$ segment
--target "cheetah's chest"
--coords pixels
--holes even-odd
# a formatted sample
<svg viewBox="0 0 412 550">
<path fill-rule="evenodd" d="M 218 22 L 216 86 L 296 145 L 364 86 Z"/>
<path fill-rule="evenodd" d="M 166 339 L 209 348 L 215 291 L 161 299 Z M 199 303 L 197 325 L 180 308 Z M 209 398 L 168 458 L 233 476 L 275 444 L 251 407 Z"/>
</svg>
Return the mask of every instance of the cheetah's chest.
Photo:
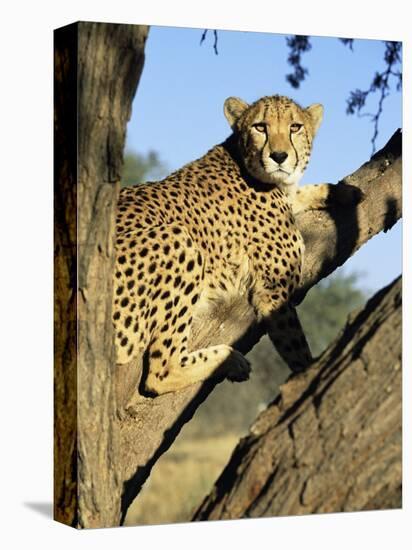
<svg viewBox="0 0 412 550">
<path fill-rule="evenodd" d="M 263 296 L 266 301 L 267 290 L 277 294 L 284 304 L 300 283 L 304 247 L 301 235 L 294 221 L 292 213 L 285 201 L 276 200 L 263 206 L 260 201 L 246 212 L 247 224 L 243 218 L 241 227 L 237 229 L 236 220 L 232 219 L 235 230 L 229 232 L 225 231 L 220 239 L 215 239 L 216 243 L 222 243 L 221 247 L 226 253 L 217 258 L 213 255 L 213 261 L 206 256 L 206 266 L 200 299 L 194 312 L 194 318 L 203 323 L 211 322 L 216 315 L 221 316 L 224 312 L 226 317 L 236 311 L 244 311 L 247 302 L 256 303 L 255 296 Z M 256 298 L 259 303 L 262 298 Z M 272 308 L 268 302 L 267 307 Z"/>
</svg>

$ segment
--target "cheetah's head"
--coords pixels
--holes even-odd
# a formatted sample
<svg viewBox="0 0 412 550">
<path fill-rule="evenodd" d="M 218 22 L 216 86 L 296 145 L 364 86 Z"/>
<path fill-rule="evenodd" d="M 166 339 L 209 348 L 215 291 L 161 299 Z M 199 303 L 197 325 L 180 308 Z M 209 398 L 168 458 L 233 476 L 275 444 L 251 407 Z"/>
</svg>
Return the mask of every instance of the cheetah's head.
<svg viewBox="0 0 412 550">
<path fill-rule="evenodd" d="M 224 106 L 224 113 L 237 139 L 238 146 L 246 169 L 253 177 L 264 183 L 279 185 L 287 194 L 292 187 L 298 183 L 308 163 L 315 134 L 322 120 L 323 108 L 321 104 L 313 104 L 305 109 L 301 107 L 287 97 L 274 95 L 270 97 L 265 97 L 250 105 L 238 98 L 231 97 L 226 100 Z"/>
</svg>

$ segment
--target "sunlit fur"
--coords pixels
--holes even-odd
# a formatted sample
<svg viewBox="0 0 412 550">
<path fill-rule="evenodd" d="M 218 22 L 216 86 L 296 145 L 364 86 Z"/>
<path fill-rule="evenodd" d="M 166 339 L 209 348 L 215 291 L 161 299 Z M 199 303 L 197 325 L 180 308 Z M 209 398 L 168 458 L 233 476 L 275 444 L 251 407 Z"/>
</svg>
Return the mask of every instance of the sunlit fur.
<svg viewBox="0 0 412 550">
<path fill-rule="evenodd" d="M 246 170 L 255 178 L 263 183 L 275 184 L 288 194 L 298 184 L 309 161 L 314 136 L 322 118 L 323 109 L 321 105 L 316 104 L 304 109 L 290 99 L 283 96 L 265 97 L 250 105 L 237 98 L 227 98 L 225 105 L 225 114 L 237 137 L 240 151 Z M 287 154 L 287 158 L 281 163 L 276 162 L 271 156 L 275 152 L 283 152 Z"/>
<path fill-rule="evenodd" d="M 293 370 L 302 370 L 310 363 L 311 355 L 296 313 L 288 303 L 301 281 L 304 244 L 293 214 L 295 201 L 291 201 L 291 193 L 308 162 L 313 137 L 321 118 L 321 105 L 302 109 L 290 100 L 277 96 L 260 100 L 251 106 L 236 98 L 225 101 L 225 113 L 234 132 L 225 142 L 215 146 L 202 157 L 186 165 L 161 181 L 121 189 L 116 224 L 116 260 L 114 273 L 113 318 L 117 365 L 132 365 L 136 359 L 142 363 L 141 392 L 152 395 L 176 391 L 212 377 L 240 381 L 248 379 L 250 362 L 237 350 L 225 343 L 192 349 L 191 339 L 201 324 L 218 317 L 222 310 L 234 311 L 235 304 L 247 299 L 258 321 L 265 324 L 266 330 L 282 357 Z M 288 153 L 281 167 L 270 156 L 274 151 Z M 316 204 L 315 197 L 328 195 L 313 187 L 309 204 Z M 267 184 L 257 186 L 249 174 Z M 300 210 L 307 203 L 298 193 Z M 298 122 L 303 127 L 290 127 Z M 261 129 L 255 123 L 266 124 Z M 287 189 L 287 197 L 281 188 Z"/>
</svg>

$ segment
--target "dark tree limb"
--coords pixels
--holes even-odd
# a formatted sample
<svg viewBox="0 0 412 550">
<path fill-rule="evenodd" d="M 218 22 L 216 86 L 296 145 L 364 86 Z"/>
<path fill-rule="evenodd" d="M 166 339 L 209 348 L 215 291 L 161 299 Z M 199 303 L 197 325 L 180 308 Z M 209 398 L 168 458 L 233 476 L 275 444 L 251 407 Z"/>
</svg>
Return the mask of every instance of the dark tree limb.
<svg viewBox="0 0 412 550">
<path fill-rule="evenodd" d="M 297 300 L 302 298 L 306 291 L 341 265 L 361 246 L 377 233 L 388 230 L 401 216 L 401 132 L 397 131 L 383 149 L 353 174 L 342 181 L 360 188 L 365 198 L 358 206 L 350 205 L 337 210 L 312 211 L 301 214 L 297 220 L 305 239 L 306 247 L 303 284 Z M 123 517 L 159 457 L 168 449 L 183 426 L 192 416 L 197 408 L 215 386 L 214 382 L 208 381 L 175 393 L 161 396 L 154 399 L 144 398 L 135 393 L 122 415 L 120 425 L 124 488 L 122 504 Z M 192 349 L 222 343 L 231 344 L 246 353 L 258 342 L 263 332 L 262 327 L 257 324 L 253 311 L 246 298 L 239 297 L 238 301 L 225 309 L 221 308 L 202 319 L 193 330 L 191 342 Z M 117 370 L 118 404 L 123 403 L 129 398 L 135 387 L 139 365 L 132 364 Z"/>
<path fill-rule="evenodd" d="M 305 373 L 292 377 L 281 389 L 280 395 L 256 420 L 249 433 L 238 445 L 210 495 L 206 497 L 194 516 L 194 520 L 268 517 L 286 515 L 396 508 L 402 505 L 401 351 L 402 284 L 400 278 L 377 293 L 360 313 L 352 316 L 343 332 L 314 365 Z"/>
</svg>

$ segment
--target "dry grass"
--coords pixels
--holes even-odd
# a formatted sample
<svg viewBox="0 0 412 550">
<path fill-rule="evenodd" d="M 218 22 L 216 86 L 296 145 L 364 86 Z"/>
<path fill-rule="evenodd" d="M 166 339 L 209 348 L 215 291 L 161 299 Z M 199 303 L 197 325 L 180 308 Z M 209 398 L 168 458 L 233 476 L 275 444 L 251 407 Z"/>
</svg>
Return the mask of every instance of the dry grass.
<svg viewBox="0 0 412 550">
<path fill-rule="evenodd" d="M 152 472 L 141 493 L 129 509 L 124 525 L 139 525 L 160 524 L 190 521 L 194 511 L 200 503 L 204 496 L 209 493 L 216 479 L 229 459 L 232 451 L 239 439 L 239 434 L 230 434 L 223 436 L 200 438 L 193 438 L 189 432 L 181 435 L 176 441 L 173 446 L 157 463 Z"/>
</svg>

